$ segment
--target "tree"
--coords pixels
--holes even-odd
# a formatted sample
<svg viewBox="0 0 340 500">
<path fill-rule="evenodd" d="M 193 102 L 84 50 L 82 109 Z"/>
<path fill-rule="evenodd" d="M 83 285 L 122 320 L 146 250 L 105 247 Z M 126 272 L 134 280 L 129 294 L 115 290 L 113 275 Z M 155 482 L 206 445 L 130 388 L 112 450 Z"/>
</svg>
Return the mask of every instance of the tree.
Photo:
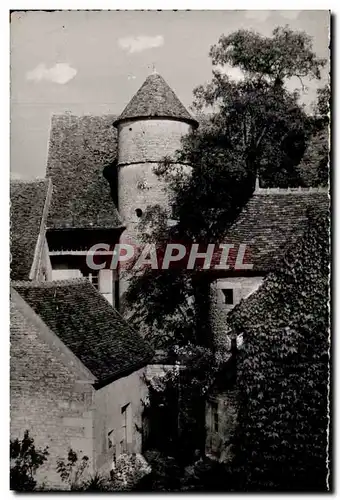
<svg viewBox="0 0 340 500">
<path fill-rule="evenodd" d="M 244 346 L 238 362 L 238 386 L 241 395 L 240 400 L 239 424 L 235 440 L 236 459 L 233 466 L 239 474 L 239 490 L 252 491 L 325 491 L 329 488 L 327 484 L 328 438 L 329 420 L 328 415 L 329 375 L 329 231 L 328 210 L 321 214 L 317 207 L 310 215 L 309 224 L 304 235 L 286 254 L 278 271 L 269 276 L 257 292 L 234 308 L 229 317 L 229 324 L 236 334 L 243 333 Z"/>
<path fill-rule="evenodd" d="M 320 185 L 327 186 L 329 183 L 330 170 L 329 166 L 330 160 L 330 131 L 329 127 L 330 119 L 330 87 L 328 84 L 317 90 L 317 101 L 314 106 L 314 112 L 311 121 L 312 129 L 305 151 L 304 155 L 299 166 L 300 174 L 306 185 L 311 186 Z"/>
<path fill-rule="evenodd" d="M 194 89 L 194 107 L 199 115 L 201 125 L 199 129 L 186 137 L 175 159 L 166 158 L 155 169 L 156 174 L 165 180 L 171 199 L 171 212 L 176 224 L 168 228 L 166 211 L 157 206 L 148 208 L 139 227 L 145 232 L 145 241 L 163 245 L 168 241 L 183 242 L 189 246 L 194 242 L 205 245 L 223 242 L 228 229 L 253 192 L 256 174 L 260 173 L 262 185 L 296 186 L 302 183 L 298 165 L 304 153 L 306 140 L 309 133 L 309 119 L 299 101 L 299 92 L 289 92 L 284 83 L 293 76 L 301 78 L 318 78 L 325 61 L 317 58 L 312 51 L 311 40 L 305 33 L 291 31 L 287 28 L 276 28 L 272 37 L 265 37 L 241 29 L 227 37 L 223 36 L 210 50 L 213 66 L 212 82 Z M 196 269 L 192 271 L 177 268 L 166 271 L 145 269 L 133 275 L 125 299 L 133 310 L 131 320 L 138 328 L 142 324 L 156 347 L 163 347 L 190 342 L 211 347 L 211 334 L 209 322 L 209 286 L 210 274 Z M 245 75 L 243 81 L 233 81 L 224 70 L 226 63 L 241 68 Z M 177 164 L 192 165 L 191 173 L 185 168 L 179 169 Z"/>
<path fill-rule="evenodd" d="M 35 447 L 34 443 L 34 439 L 29 436 L 29 432 L 27 429 L 22 440 L 16 439 L 10 441 L 10 458 L 11 462 L 10 471 L 10 489 L 17 491 L 32 491 L 36 489 L 37 484 L 35 476 L 38 469 L 47 459 L 49 454 L 48 447 L 41 449 Z"/>
<path fill-rule="evenodd" d="M 227 36 L 222 35 L 218 43 L 211 48 L 210 55 L 215 66 L 229 64 L 234 67 L 238 67 L 246 73 L 260 80 L 265 79 L 277 86 L 283 86 L 284 82 L 292 77 L 305 78 L 315 78 L 320 79 L 320 70 L 325 64 L 325 60 L 317 57 L 312 48 L 312 39 L 304 32 L 296 32 L 286 27 L 278 27 L 273 30 L 272 37 L 266 37 L 254 32 L 241 29 Z"/>
</svg>

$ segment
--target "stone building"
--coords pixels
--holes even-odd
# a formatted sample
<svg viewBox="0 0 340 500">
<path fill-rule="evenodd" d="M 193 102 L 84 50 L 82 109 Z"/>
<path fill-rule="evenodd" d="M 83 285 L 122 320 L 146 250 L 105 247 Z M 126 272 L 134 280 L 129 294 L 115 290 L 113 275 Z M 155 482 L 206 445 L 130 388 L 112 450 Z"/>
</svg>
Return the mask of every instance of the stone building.
<svg viewBox="0 0 340 500">
<path fill-rule="evenodd" d="M 51 194 L 51 180 L 28 182 L 14 182 L 11 186 L 11 359 L 10 386 L 11 418 L 10 432 L 11 439 L 22 438 L 27 429 L 38 447 L 49 447 L 48 461 L 39 470 L 38 481 L 49 488 L 60 489 L 63 485 L 56 470 L 57 460 L 66 457 L 70 448 L 89 459 L 89 472 L 106 471 L 111 467 L 112 461 L 122 453 L 141 453 L 143 442 L 143 414 L 147 391 L 144 375 L 153 354 L 149 345 L 132 329 L 120 314 L 87 278 L 54 280 L 45 237 Z"/>
<path fill-rule="evenodd" d="M 58 486 L 60 481 L 56 471 L 56 459 L 66 458 L 69 448 L 90 458 L 90 472 L 109 470 L 113 459 L 123 453 L 142 452 L 142 416 L 147 390 L 144 380 L 145 367 L 152 357 L 147 345 L 137 333 L 131 329 L 119 314 L 95 289 L 85 278 L 61 281 L 43 282 L 13 282 L 11 296 L 11 437 L 22 436 L 27 428 L 38 446 L 49 446 L 49 456 L 46 468 L 39 471 L 41 480 L 45 472 L 47 485 Z"/>
<path fill-rule="evenodd" d="M 248 251 L 247 261 L 252 266 L 248 269 L 239 270 L 231 266 L 228 270 L 220 271 L 216 280 L 212 281 L 211 290 L 211 321 L 216 345 L 221 338 L 222 344 L 226 342 L 227 322 L 227 315 L 241 300 L 246 298 L 257 290 L 268 273 L 274 272 L 287 247 L 294 244 L 294 241 L 302 235 L 306 225 L 309 208 L 314 206 L 322 208 L 329 206 L 329 197 L 327 188 L 290 189 L 276 188 L 260 188 L 258 182 L 255 191 L 228 232 L 225 239 L 229 243 L 234 244 L 236 248 L 241 244 L 247 245 Z"/>
<path fill-rule="evenodd" d="M 121 423 L 122 409 L 131 405 L 130 415 L 138 415 L 136 425 L 140 425 L 140 374 L 148 360 L 146 344 L 131 332 L 118 313 L 127 284 L 113 268 L 89 269 L 85 258 L 94 244 L 108 244 L 111 250 L 118 241 L 139 241 L 137 225 L 148 206 L 157 205 L 168 208 L 168 195 L 154 169 L 165 156 L 173 159 L 182 137 L 196 128 L 199 124 L 187 111 L 161 76 L 155 73 L 150 75 L 119 117 L 111 115 L 93 116 L 56 115 L 52 117 L 46 173 L 46 179 L 30 183 L 18 182 L 11 186 L 12 214 L 12 264 L 14 329 L 18 320 L 18 354 L 13 353 L 13 366 L 20 361 L 11 383 L 28 379 L 26 391 L 14 393 L 14 408 L 22 408 L 26 401 L 33 401 L 35 382 L 39 374 L 25 365 L 24 346 L 32 334 L 39 345 L 49 338 L 49 349 L 59 349 L 63 354 L 60 358 L 49 350 L 43 360 L 54 358 L 56 374 L 48 379 L 51 384 L 66 377 L 81 407 L 68 408 L 61 394 L 55 394 L 55 401 L 60 401 L 56 420 L 66 426 L 70 437 L 89 453 L 94 467 L 103 467 L 109 444 L 115 442 L 119 454 L 120 438 L 115 433 Z M 251 269 L 222 271 L 211 276 L 210 316 L 215 346 L 230 350 L 230 362 L 226 368 L 231 377 L 226 387 L 218 383 L 209 397 L 206 416 L 207 432 L 206 453 L 221 459 L 229 454 L 227 448 L 236 421 L 238 396 L 232 383 L 233 360 L 242 339 L 232 339 L 228 337 L 227 315 L 235 305 L 257 290 L 268 273 L 272 272 L 285 247 L 302 233 L 309 205 L 328 204 L 328 194 L 319 190 L 264 190 L 257 184 L 255 191 L 227 235 L 226 242 L 249 245 Z M 107 364 L 95 347 L 103 334 L 102 327 L 112 335 L 112 346 L 104 353 L 113 355 L 105 374 L 110 382 L 102 386 L 101 363 Z M 123 370 L 116 373 L 116 364 L 131 358 L 130 375 Z M 130 341 L 133 337 L 144 355 L 130 354 Z M 23 429 L 26 423 L 13 419 L 13 430 Z M 34 367 L 40 363 L 38 350 L 33 350 Z M 113 345 L 121 348 L 119 361 L 115 356 Z M 132 440 L 136 449 L 141 449 L 137 434 Z M 61 329 L 64 315 L 68 317 L 70 324 Z M 92 316 L 93 304 L 98 304 L 98 316 Z M 33 286 L 15 282 L 34 280 Z M 90 282 L 72 281 L 71 278 L 82 278 Z M 85 317 L 92 327 L 86 330 Z M 46 293 L 46 311 L 40 303 L 45 303 Z M 118 393 L 131 398 L 117 397 Z M 73 300 L 78 296 L 77 307 Z M 135 355 L 139 361 L 134 365 Z"/>
<path fill-rule="evenodd" d="M 27 428 L 38 446 L 49 446 L 49 460 L 39 473 L 51 487 L 61 485 L 56 472 L 56 459 L 65 457 L 70 447 L 89 457 L 92 471 L 103 470 L 111 465 L 113 457 L 123 452 L 141 452 L 143 431 L 143 401 L 146 396 L 144 372 L 151 360 L 152 351 L 140 335 L 132 330 L 118 312 L 120 296 L 124 290 L 124 284 L 120 287 L 117 271 L 108 267 L 97 271 L 88 267 L 86 257 L 94 244 L 107 244 L 113 249 L 125 229 L 137 239 L 136 224 L 148 205 L 159 204 L 166 208 L 167 200 L 163 184 L 153 172 L 153 168 L 165 156 L 172 157 L 179 147 L 182 135 L 198 125 L 160 75 L 152 74 L 119 117 L 58 115 L 52 117 L 46 174 L 46 178 L 30 182 L 14 181 L 11 185 L 11 438 L 21 438 Z"/>
<path fill-rule="evenodd" d="M 171 158 L 180 147 L 182 136 L 198 126 L 198 122 L 193 119 L 172 90 L 159 74 L 153 73 L 146 80 L 118 118 L 111 115 L 91 116 L 56 115 L 52 117 L 46 175 L 53 182 L 53 193 L 47 227 L 47 240 L 51 259 L 53 279 L 87 275 L 112 304 L 119 307 L 119 300 L 126 288 L 125 279 L 119 280 L 116 270 L 104 269 L 95 273 L 90 273 L 85 263 L 86 252 L 96 243 L 107 243 L 113 246 L 122 240 L 138 244 L 137 224 L 148 206 L 157 205 L 167 208 L 167 195 L 164 189 L 164 184 L 155 174 L 153 170 L 165 156 Z"/>
<path fill-rule="evenodd" d="M 245 243 L 249 249 L 248 261 L 253 265 L 250 269 L 238 270 L 233 268 L 219 273 L 219 277 L 211 282 L 210 311 L 211 322 L 215 345 L 230 352 L 230 358 L 225 369 L 222 380 L 217 381 L 208 398 L 206 408 L 206 424 L 207 430 L 206 453 L 215 458 L 226 461 L 231 459 L 231 440 L 237 421 L 237 388 L 235 382 L 237 351 L 242 348 L 243 338 L 232 338 L 229 334 L 228 315 L 233 308 L 242 301 L 246 302 L 248 297 L 257 291 L 269 273 L 275 272 L 279 263 L 288 247 L 294 248 L 294 242 L 303 235 L 308 219 L 308 212 L 311 207 L 315 207 L 321 211 L 329 209 L 329 196 L 327 188 L 292 189 L 262 188 L 257 181 L 255 191 L 226 235 L 226 241 L 237 246 Z"/>
</svg>

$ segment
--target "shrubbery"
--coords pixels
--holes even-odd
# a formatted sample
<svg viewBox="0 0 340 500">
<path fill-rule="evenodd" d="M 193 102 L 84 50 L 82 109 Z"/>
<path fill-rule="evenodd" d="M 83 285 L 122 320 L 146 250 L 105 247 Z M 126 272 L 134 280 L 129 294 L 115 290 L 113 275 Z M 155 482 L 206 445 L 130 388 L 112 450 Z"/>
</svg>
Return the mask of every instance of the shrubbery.
<svg viewBox="0 0 340 500">
<path fill-rule="evenodd" d="M 36 478 L 35 478 L 37 470 L 47 459 L 48 455 L 48 448 L 42 449 L 37 449 L 34 444 L 34 440 L 29 436 L 29 432 L 27 429 L 22 440 L 16 439 L 10 442 L 10 489 L 17 491 L 32 491 L 36 489 L 37 485 Z"/>
</svg>

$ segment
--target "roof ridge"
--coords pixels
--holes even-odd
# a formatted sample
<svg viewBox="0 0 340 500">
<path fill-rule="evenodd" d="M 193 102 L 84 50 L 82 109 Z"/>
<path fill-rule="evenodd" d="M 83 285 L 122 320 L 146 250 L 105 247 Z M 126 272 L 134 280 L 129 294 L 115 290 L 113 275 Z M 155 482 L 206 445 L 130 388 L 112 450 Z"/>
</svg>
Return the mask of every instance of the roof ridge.
<svg viewBox="0 0 340 500">
<path fill-rule="evenodd" d="M 85 276 L 80 278 L 70 278 L 61 280 L 43 281 L 34 280 L 30 281 L 12 281 L 11 285 L 15 288 L 15 287 L 28 288 L 46 288 L 61 287 L 66 286 L 79 285 L 87 283 L 92 286 L 88 279 Z"/>
<path fill-rule="evenodd" d="M 20 183 L 25 184 L 42 182 L 47 180 L 46 176 L 42 177 L 37 177 L 29 179 L 20 179 L 10 178 L 10 183 Z"/>
<path fill-rule="evenodd" d="M 253 194 L 255 195 L 278 194 L 303 194 L 329 192 L 329 188 L 324 186 L 314 187 L 286 187 L 288 188 L 273 187 L 265 188 L 257 186 Z"/>
<path fill-rule="evenodd" d="M 91 112 L 85 113 L 78 113 L 63 111 L 59 111 L 61 112 L 53 112 L 51 115 L 51 119 L 55 118 L 66 117 L 71 117 L 77 118 L 79 119 L 84 118 L 95 117 L 93 118 L 108 117 L 116 118 L 120 115 L 117 113 L 89 113 Z"/>
</svg>

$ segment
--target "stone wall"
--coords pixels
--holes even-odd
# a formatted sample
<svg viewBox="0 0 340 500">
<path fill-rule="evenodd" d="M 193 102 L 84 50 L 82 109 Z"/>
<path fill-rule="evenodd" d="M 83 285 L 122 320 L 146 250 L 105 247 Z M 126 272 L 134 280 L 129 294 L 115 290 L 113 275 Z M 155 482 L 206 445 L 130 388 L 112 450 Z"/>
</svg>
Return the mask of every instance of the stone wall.
<svg viewBox="0 0 340 500">
<path fill-rule="evenodd" d="M 120 123 L 118 131 L 118 165 L 125 165 L 134 163 L 153 162 L 157 162 L 166 156 L 173 157 L 174 153 L 180 148 L 182 136 L 186 134 L 191 130 L 191 126 L 187 123 L 170 119 L 145 119 L 143 120 L 133 120 Z"/>
<path fill-rule="evenodd" d="M 222 278 L 215 281 L 211 284 L 210 295 L 210 310 L 211 324 L 215 345 L 224 345 L 226 341 L 227 323 L 227 317 L 230 311 L 242 300 L 257 290 L 263 281 L 263 277 L 259 276 L 254 277 Z M 225 296 L 223 292 L 226 289 L 231 289 L 233 294 L 233 304 L 225 304 Z"/>
<path fill-rule="evenodd" d="M 163 180 L 158 177 L 154 172 L 154 168 L 157 167 L 157 163 L 134 163 L 136 164 L 127 165 L 119 168 L 118 175 L 118 189 L 119 211 L 124 223 L 135 225 L 139 223 L 140 219 L 136 213 L 136 209 L 140 209 L 144 213 L 148 206 L 152 206 L 158 204 L 165 208 L 168 206 L 168 196 L 166 192 L 166 186 Z M 128 229 L 131 230 L 131 225 Z"/>
<path fill-rule="evenodd" d="M 16 304 L 11 303 L 11 348 L 10 391 L 11 411 L 10 434 L 11 439 L 17 438 L 22 439 L 25 431 L 29 430 L 30 435 L 34 438 L 35 445 L 40 448 L 50 447 L 48 460 L 38 471 L 37 479 L 40 483 L 44 483 L 51 488 L 59 488 L 64 487 L 56 470 L 56 462 L 58 458 L 66 458 L 70 447 L 81 454 L 87 455 L 92 458 L 93 443 L 92 406 L 92 386 L 87 383 L 79 381 L 74 368 L 75 362 L 67 364 L 68 356 L 67 352 L 62 353 L 56 346 L 49 343 L 42 336 L 40 328 L 33 317 L 28 319 L 27 311 L 20 310 Z"/>
<path fill-rule="evenodd" d="M 96 470 L 108 471 L 112 463 L 113 455 L 118 456 L 123 451 L 120 444 L 124 437 L 124 432 L 122 418 L 122 409 L 125 405 L 129 405 L 128 412 L 128 427 L 127 431 L 128 439 L 128 452 L 142 453 L 142 418 L 144 406 L 142 402 L 146 400 L 148 391 L 144 379 L 145 369 L 141 369 L 125 377 L 123 377 L 96 391 L 94 404 L 96 409 L 94 423 L 95 459 L 95 464 Z"/>
<path fill-rule="evenodd" d="M 238 408 L 237 393 L 236 389 L 212 395 L 208 398 L 206 405 L 206 455 L 224 462 L 229 462 L 232 458 L 232 450 L 231 441 L 234 434 L 237 423 Z M 213 416 L 217 408 L 217 419 Z"/>
<path fill-rule="evenodd" d="M 121 242 L 138 245 L 141 238 L 137 228 L 141 218 L 149 206 L 159 205 L 167 210 L 169 206 L 169 194 L 166 190 L 166 183 L 153 171 L 164 157 L 174 158 L 176 151 L 181 148 L 181 138 L 191 130 L 191 125 L 181 121 L 169 119 L 142 119 L 123 122 L 118 126 L 118 209 L 126 229 L 121 238 Z M 124 300 L 124 294 L 128 287 L 129 276 L 122 273 L 120 279 L 120 295 L 122 299 L 122 307 Z"/>
</svg>

